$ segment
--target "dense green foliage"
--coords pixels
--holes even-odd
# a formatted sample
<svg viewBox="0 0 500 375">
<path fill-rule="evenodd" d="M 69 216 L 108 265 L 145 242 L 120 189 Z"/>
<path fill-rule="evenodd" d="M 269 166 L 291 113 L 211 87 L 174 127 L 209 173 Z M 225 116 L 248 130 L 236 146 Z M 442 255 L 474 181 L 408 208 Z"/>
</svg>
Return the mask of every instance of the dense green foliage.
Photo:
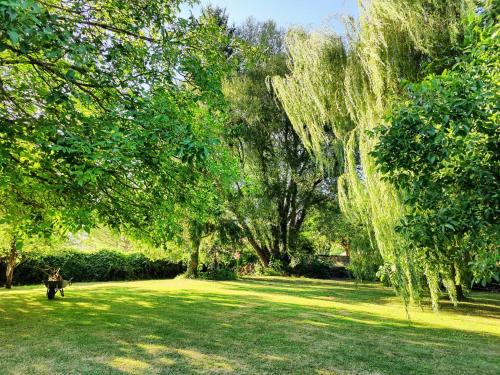
<svg viewBox="0 0 500 375">
<path fill-rule="evenodd" d="M 4 204 L 0 207 L 4 235 L 9 241 L 9 263 L 13 268 L 22 240 L 39 236 L 58 235 L 104 223 L 160 245 L 182 232 L 186 221 L 213 214 L 218 191 L 228 183 L 232 174 L 231 164 L 218 142 L 221 125 L 221 79 L 230 65 L 223 50 L 229 40 L 212 18 L 184 19 L 177 16 L 179 1 L 114 2 L 98 1 L 43 2 L 27 0 L 0 4 L 1 27 L 0 62 L 2 78 L 0 82 L 0 195 Z"/>
<path fill-rule="evenodd" d="M 497 188 L 498 178 L 493 171 L 497 169 L 498 151 L 493 140 L 498 137 L 498 105 L 494 92 L 498 90 L 493 71 L 498 70 L 496 52 L 483 64 L 482 60 L 497 47 L 497 35 L 487 41 L 487 29 L 497 22 L 496 8 L 492 2 L 484 2 L 479 9 L 472 1 L 436 1 L 374 0 L 366 3 L 361 12 L 359 23 L 348 23 L 347 41 L 330 33 L 307 33 L 301 30 L 292 30 L 287 37 L 290 73 L 273 79 L 273 86 L 302 141 L 322 164 L 331 165 L 325 158 L 325 149 L 342 147 L 344 168 L 338 184 L 339 202 L 345 217 L 357 233 L 352 238 L 352 254 L 359 254 L 361 268 L 356 272 L 360 275 L 380 264 L 378 276 L 393 285 L 406 301 L 419 301 L 425 288 L 421 281 L 425 276 L 433 294 L 433 303 L 437 307 L 439 282 L 443 282 L 451 298 L 456 302 L 457 288 L 470 281 L 460 278 L 461 270 L 455 270 L 454 259 L 446 258 L 446 250 L 438 257 L 423 257 L 415 249 L 414 236 L 430 236 L 413 221 L 406 226 L 412 233 L 399 230 L 409 208 L 404 191 L 382 173 L 373 152 L 379 142 L 379 135 L 373 132 L 391 108 L 398 106 L 401 114 L 410 113 L 426 128 L 428 122 L 419 115 L 432 112 L 435 118 L 448 115 L 439 111 L 444 110 L 457 126 L 470 114 L 465 108 L 473 108 L 481 96 L 483 112 L 490 141 L 477 138 L 467 145 L 463 143 L 454 151 L 462 168 L 474 169 L 474 162 L 483 165 L 475 173 L 487 172 L 488 176 L 477 176 L 476 182 L 489 184 L 469 188 L 478 197 L 484 189 L 488 192 L 474 209 L 478 215 L 466 218 L 498 225 L 498 215 L 494 213 L 498 204 Z M 473 67 L 471 77 L 466 74 L 459 79 L 469 80 L 467 87 L 478 92 L 470 94 L 471 103 L 461 103 L 465 110 L 454 114 L 460 118 L 452 118 L 453 110 L 445 105 L 433 107 L 439 93 L 414 92 L 415 106 L 408 110 L 402 82 L 418 81 L 431 72 L 440 74 L 444 66 L 454 66 L 454 57 L 461 53 L 464 40 L 470 50 L 466 58 Z M 393 146 L 385 155 L 383 172 L 397 167 L 391 160 L 407 161 L 401 182 L 410 190 L 420 183 L 418 171 L 424 171 L 437 157 L 426 158 L 425 150 L 431 150 L 434 146 L 408 135 L 417 132 L 417 124 L 406 123 L 408 136 L 396 128 L 392 134 Z M 458 263 L 470 267 L 480 253 L 488 254 L 489 268 L 484 259 L 472 266 L 491 277 L 498 271 L 494 240 L 499 228 L 494 226 L 488 228 L 490 243 L 475 244 L 474 236 L 466 236 L 469 258 L 461 258 Z M 442 193 L 437 186 L 429 186 L 430 199 L 416 209 L 432 207 Z M 492 84 L 480 95 L 481 86 L 475 86 L 482 65 Z M 450 180 L 450 197 L 461 188 L 460 169 Z M 429 230 L 440 230 L 444 227 L 422 217 L 421 224 Z M 456 234 L 446 239 L 449 243 L 459 236 L 458 224 L 446 222 Z M 464 207 L 454 206 L 446 209 L 457 209 L 462 218 L 471 213 Z M 454 94 L 460 101 L 470 98 L 461 92 Z M 429 83 L 419 87 L 423 90 L 428 89 L 436 80 L 429 79 Z M 472 19 L 475 32 L 467 30 Z M 443 74 L 451 77 L 464 73 L 460 72 Z M 444 206 L 448 203 L 445 199 L 438 204 Z M 459 202 L 467 206 L 467 199 Z M 443 127 L 441 135 L 449 128 Z M 436 252 L 435 246 L 428 253 Z M 455 196 L 455 203 L 461 199 Z"/>
<path fill-rule="evenodd" d="M 102 250 L 95 252 L 83 252 L 71 250 L 45 254 L 32 253 L 25 257 L 20 265 L 16 268 L 14 280 L 16 285 L 33 284 L 40 284 L 42 280 L 47 279 L 47 273 L 50 268 L 60 268 L 61 275 L 66 279 L 71 279 L 76 282 L 81 281 L 106 281 L 172 278 L 182 273 L 185 269 L 181 264 L 177 264 L 165 259 L 152 260 L 140 253 L 133 253 L 125 254 L 121 252 L 108 250 Z M 5 263 L 0 262 L 0 285 L 5 284 Z"/>
<path fill-rule="evenodd" d="M 344 253 L 350 257 L 349 272 L 358 279 L 371 280 L 376 278 L 394 287 L 406 302 L 420 302 L 429 289 L 436 309 L 443 285 L 454 304 L 476 283 L 484 284 L 500 278 L 499 179 L 499 99 L 498 4 L 489 0 L 372 0 L 361 2 L 359 20 L 348 19 L 343 37 L 328 31 L 280 30 L 274 21 L 258 22 L 250 19 L 240 26 L 231 25 L 225 9 L 207 5 L 198 16 L 180 16 L 196 1 L 50 0 L 21 0 L 0 2 L 0 258 L 5 264 L 6 286 L 11 287 L 13 277 L 36 279 L 27 267 L 43 247 L 52 251 L 98 228 L 110 228 L 114 234 L 187 265 L 186 277 L 225 279 L 252 272 L 265 274 L 331 277 L 346 273 L 320 256 Z M 80 264 L 66 271 L 78 278 L 85 264 L 104 278 L 134 278 L 135 258 L 112 253 L 70 254 Z M 161 275 L 153 268 L 136 272 L 152 277 Z"/>
<path fill-rule="evenodd" d="M 426 272 L 436 276 L 431 279 L 435 284 L 442 273 L 444 279 L 452 278 L 457 285 L 470 286 L 472 281 L 486 283 L 494 279 L 499 282 L 500 242 L 500 129 L 499 123 L 500 55 L 498 45 L 499 24 L 484 16 L 473 19 L 466 29 L 463 50 L 453 67 L 438 75 L 429 75 L 421 83 L 407 85 L 408 99 L 397 103 L 390 116 L 386 118 L 387 125 L 379 130 L 380 141 L 373 153 L 381 170 L 390 182 L 402 190 L 409 212 L 405 214 L 400 228 L 417 248 L 427 267 Z M 431 291 L 438 293 L 438 285 L 431 285 Z"/>
<path fill-rule="evenodd" d="M 27 226 L 19 225 L 23 214 L 28 217 L 30 231 L 35 230 L 34 221 L 48 223 L 42 228 L 68 230 L 102 221 L 114 226 L 129 225 L 134 228 L 148 227 L 152 235 L 167 237 L 174 231 L 179 210 L 184 206 L 190 207 L 206 163 L 210 164 L 207 156 L 217 139 L 217 116 L 210 110 L 218 101 L 217 88 L 226 63 L 218 47 L 224 43 L 224 36 L 217 33 L 218 28 L 209 21 L 203 22 L 178 18 L 176 12 L 179 1 L 165 2 L 98 2 L 70 1 L 62 5 L 54 2 L 26 1 L 1 4 L 0 13 L 2 17 L 0 116 L 2 124 L 0 135 L 1 179 L 2 192 L 9 192 L 7 205 L 2 206 L 4 222 L 15 226 L 13 233 Z"/>
<path fill-rule="evenodd" d="M 287 73 L 286 58 L 283 48 L 283 32 L 277 29 L 274 22 L 258 23 L 250 21 L 237 31 L 237 35 L 256 49 L 258 54 L 248 57 L 235 76 L 225 82 L 223 89 L 229 105 L 228 142 L 240 160 L 242 176 L 235 193 L 230 199 L 229 209 L 241 227 L 243 233 L 265 267 L 272 263 L 281 263 L 287 268 L 291 260 L 313 251 L 303 236 L 303 225 L 314 209 L 323 214 L 333 207 L 323 204 L 335 198 L 336 186 L 333 173 L 330 175 L 318 169 L 314 160 L 302 144 L 286 114 L 273 93 L 266 85 L 267 77 Z"/>
</svg>

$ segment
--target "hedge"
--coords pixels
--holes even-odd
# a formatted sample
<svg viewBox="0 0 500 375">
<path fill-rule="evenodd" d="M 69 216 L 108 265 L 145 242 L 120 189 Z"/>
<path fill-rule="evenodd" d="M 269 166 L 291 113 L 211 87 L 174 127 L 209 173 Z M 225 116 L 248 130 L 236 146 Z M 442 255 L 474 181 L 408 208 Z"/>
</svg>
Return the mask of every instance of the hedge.
<svg viewBox="0 0 500 375">
<path fill-rule="evenodd" d="M 140 253 L 134 253 L 126 254 L 118 251 L 104 250 L 93 252 L 84 252 L 73 250 L 69 250 L 51 255 L 31 253 L 15 270 L 13 284 L 16 285 L 37 284 L 47 277 L 44 271 L 50 267 L 60 268 L 64 278 L 76 281 L 109 281 L 155 279 L 172 278 L 186 271 L 182 263 L 173 263 L 164 259 L 152 260 Z M 5 272 L 6 266 L 5 262 L 0 262 L 0 285 L 5 285 Z"/>
</svg>

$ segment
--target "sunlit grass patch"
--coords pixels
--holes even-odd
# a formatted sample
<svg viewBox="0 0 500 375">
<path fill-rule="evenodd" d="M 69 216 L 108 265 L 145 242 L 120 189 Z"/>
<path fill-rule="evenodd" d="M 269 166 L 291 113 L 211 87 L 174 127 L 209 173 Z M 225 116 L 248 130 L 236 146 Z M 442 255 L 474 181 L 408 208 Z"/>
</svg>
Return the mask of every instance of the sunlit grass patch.
<svg viewBox="0 0 500 375">
<path fill-rule="evenodd" d="M 220 282 L 181 279 L 150 281 L 76 284 L 67 289 L 66 297 L 47 301 L 42 287 L 19 288 L 0 292 L 0 374 L 218 374 L 223 373 L 246 374 L 500 374 L 500 295 L 490 293 L 473 293 L 471 300 L 457 308 L 444 303 L 442 311 L 435 315 L 428 306 L 410 309 L 410 321 L 399 298 L 389 289 L 377 284 L 357 284 L 353 282 L 282 278 L 252 278 L 238 281 Z"/>
</svg>

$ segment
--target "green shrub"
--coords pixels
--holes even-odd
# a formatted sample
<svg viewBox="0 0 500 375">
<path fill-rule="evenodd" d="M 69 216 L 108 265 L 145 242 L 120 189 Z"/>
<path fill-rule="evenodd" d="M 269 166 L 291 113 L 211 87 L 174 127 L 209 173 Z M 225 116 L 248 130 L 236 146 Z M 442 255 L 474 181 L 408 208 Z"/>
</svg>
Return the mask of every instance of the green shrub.
<svg viewBox="0 0 500 375">
<path fill-rule="evenodd" d="M 237 275 L 235 271 L 231 269 L 225 268 L 221 268 L 219 269 L 214 269 L 205 271 L 200 273 L 199 277 L 203 279 L 214 280 L 235 280 L 237 279 Z"/>
<path fill-rule="evenodd" d="M 263 267 L 259 264 L 257 268 L 256 266 L 256 273 L 260 275 L 267 276 L 285 276 L 285 274 L 283 271 L 277 270 L 273 268 L 269 267 Z"/>
<path fill-rule="evenodd" d="M 306 277 L 322 279 L 345 278 L 350 278 L 350 273 L 345 267 L 332 264 L 332 263 L 327 260 L 320 259 L 312 257 L 303 259 L 291 268 L 290 273 L 295 276 L 302 276 Z"/>
<path fill-rule="evenodd" d="M 292 258 L 292 260 L 289 264 L 285 264 L 282 260 L 272 259 L 269 263 L 269 267 L 264 267 L 259 263 L 255 264 L 255 274 L 267 276 L 290 276 L 307 277 L 320 279 L 351 278 L 351 273 L 345 266 L 341 266 L 328 259 L 319 259 L 317 256 L 311 255 Z"/>
<path fill-rule="evenodd" d="M 255 273 L 259 275 L 270 276 L 283 276 L 287 275 L 288 267 L 286 267 L 283 261 L 279 259 L 272 257 L 269 262 L 268 267 L 264 267 L 260 262 L 256 265 L 255 269 Z"/>
</svg>

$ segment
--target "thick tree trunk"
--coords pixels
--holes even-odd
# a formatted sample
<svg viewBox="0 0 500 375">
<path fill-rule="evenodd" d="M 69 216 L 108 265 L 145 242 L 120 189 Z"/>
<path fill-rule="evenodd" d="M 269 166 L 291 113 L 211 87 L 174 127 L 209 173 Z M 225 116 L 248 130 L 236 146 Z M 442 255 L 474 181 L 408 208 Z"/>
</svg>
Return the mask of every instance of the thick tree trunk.
<svg viewBox="0 0 500 375">
<path fill-rule="evenodd" d="M 13 238 L 11 242 L 9 255 L 7 259 L 6 270 L 6 286 L 4 286 L 8 289 L 11 289 L 13 281 L 14 270 L 16 266 L 17 259 L 17 255 L 16 238 Z"/>
<path fill-rule="evenodd" d="M 256 252 L 257 255 L 262 265 L 263 266 L 267 268 L 269 266 L 270 256 L 269 251 L 266 250 L 268 249 L 264 249 L 258 245 L 256 241 L 252 238 L 248 238 L 250 243 Z"/>
<path fill-rule="evenodd" d="M 245 221 L 238 217 L 240 224 L 244 231 L 247 239 L 251 245 L 254 249 L 263 267 L 268 267 L 270 259 L 270 252 L 265 248 L 260 246 L 254 237 L 251 230 L 245 222 Z"/>
<path fill-rule="evenodd" d="M 275 227 L 272 232 L 273 237 L 269 246 L 271 250 L 270 252 L 275 259 L 279 259 L 281 251 L 280 250 L 280 244 L 285 247 L 285 244 L 282 244 L 280 240 L 279 228 Z M 285 249 L 282 250 L 285 251 Z"/>
</svg>

